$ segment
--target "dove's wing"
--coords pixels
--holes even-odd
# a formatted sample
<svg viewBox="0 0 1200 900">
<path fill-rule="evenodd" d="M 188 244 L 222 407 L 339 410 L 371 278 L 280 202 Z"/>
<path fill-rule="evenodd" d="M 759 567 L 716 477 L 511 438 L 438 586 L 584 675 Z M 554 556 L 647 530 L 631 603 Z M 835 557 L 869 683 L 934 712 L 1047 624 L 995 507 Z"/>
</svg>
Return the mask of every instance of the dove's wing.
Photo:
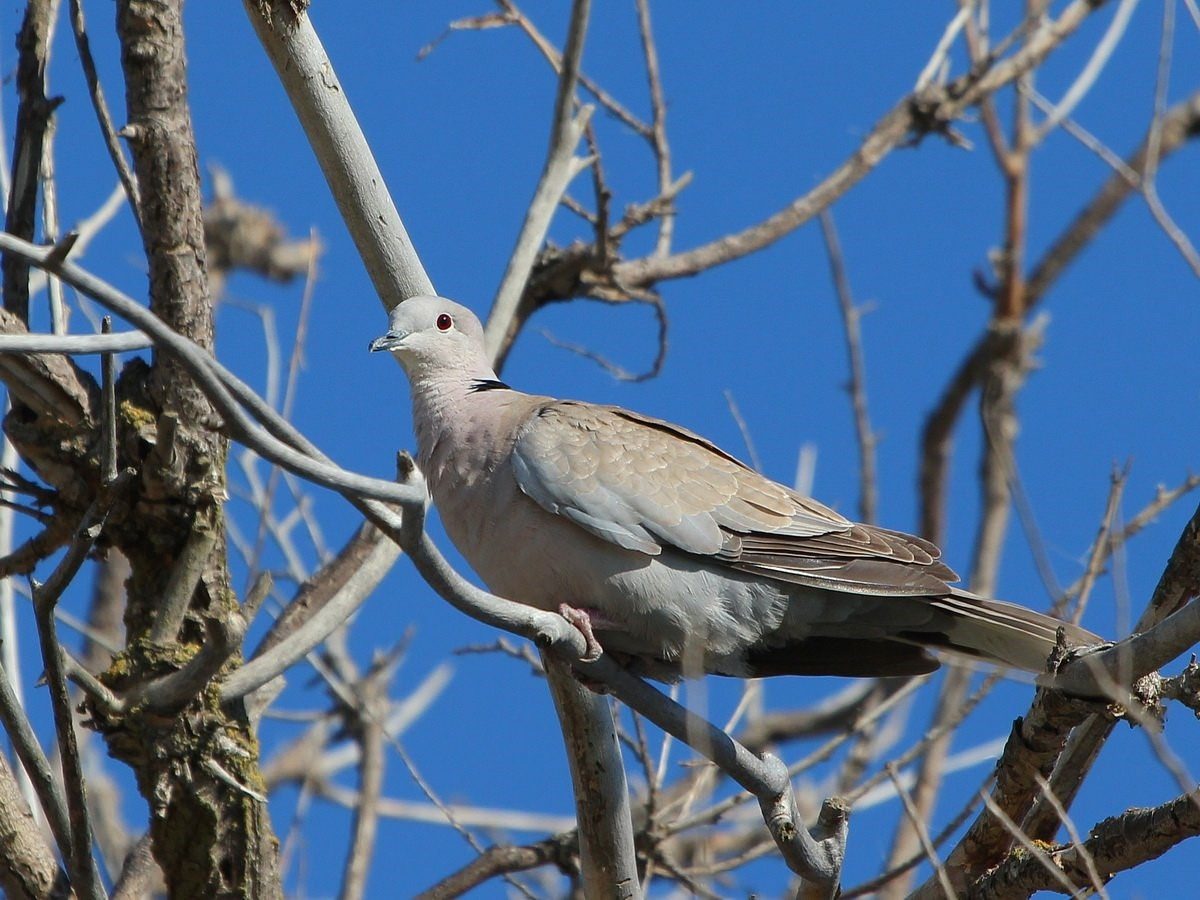
<svg viewBox="0 0 1200 900">
<path fill-rule="evenodd" d="M 549 400 L 538 405 L 519 428 L 512 454 L 512 471 L 521 490 L 545 509 L 618 546 L 656 556 L 668 547 L 711 559 L 713 563 L 779 580 L 860 593 L 915 595 L 946 593 L 955 573 L 938 561 L 939 553 L 930 543 L 904 534 L 853 523 L 831 509 L 758 474 L 701 437 L 672 424 L 617 408 L 570 401 Z"/>
</svg>

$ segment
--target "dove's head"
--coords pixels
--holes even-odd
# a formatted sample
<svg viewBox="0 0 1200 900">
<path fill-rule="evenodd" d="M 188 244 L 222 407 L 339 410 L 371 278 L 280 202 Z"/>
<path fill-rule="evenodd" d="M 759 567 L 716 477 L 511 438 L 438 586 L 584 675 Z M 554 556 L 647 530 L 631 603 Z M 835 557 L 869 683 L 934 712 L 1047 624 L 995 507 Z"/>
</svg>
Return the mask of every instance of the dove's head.
<svg viewBox="0 0 1200 900">
<path fill-rule="evenodd" d="M 478 319 L 469 309 L 448 299 L 432 296 L 418 296 L 403 301 L 391 310 L 388 331 L 370 344 L 370 351 L 391 350 L 402 364 L 411 379 L 420 379 L 431 375 L 460 373 L 466 377 L 495 377 L 486 354 L 483 328 Z"/>
</svg>

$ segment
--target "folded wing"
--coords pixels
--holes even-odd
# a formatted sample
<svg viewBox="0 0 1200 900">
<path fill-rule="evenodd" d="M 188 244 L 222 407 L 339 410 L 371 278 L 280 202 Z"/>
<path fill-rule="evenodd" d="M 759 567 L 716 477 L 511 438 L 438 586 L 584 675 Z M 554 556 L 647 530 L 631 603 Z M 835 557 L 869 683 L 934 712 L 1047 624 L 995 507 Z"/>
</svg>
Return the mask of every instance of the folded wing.
<svg viewBox="0 0 1200 900">
<path fill-rule="evenodd" d="M 931 543 L 905 534 L 853 523 L 827 507 L 764 477 L 697 435 L 677 426 L 616 407 L 548 400 L 538 406 L 519 430 L 513 451 L 513 471 L 520 489 L 542 507 L 619 546 L 655 556 L 670 547 L 743 572 L 808 586 L 871 594 L 916 596 L 947 593 L 956 574 L 939 561 L 940 552 Z"/>
</svg>

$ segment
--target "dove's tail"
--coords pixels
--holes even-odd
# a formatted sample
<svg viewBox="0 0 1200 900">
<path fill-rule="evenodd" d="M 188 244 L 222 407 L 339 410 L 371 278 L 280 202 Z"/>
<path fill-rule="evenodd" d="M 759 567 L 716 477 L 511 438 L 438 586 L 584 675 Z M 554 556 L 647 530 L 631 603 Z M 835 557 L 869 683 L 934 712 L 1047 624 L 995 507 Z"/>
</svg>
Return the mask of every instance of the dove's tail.
<svg viewBox="0 0 1200 900">
<path fill-rule="evenodd" d="M 723 674 L 761 676 L 791 674 L 799 675 L 880 676 L 924 674 L 937 669 L 938 661 L 928 649 L 1039 674 L 1045 672 L 1061 627 L 1068 647 L 1081 647 L 1102 644 L 1101 639 L 1080 627 L 1008 602 L 989 599 L 952 587 L 946 594 L 898 597 L 839 594 L 826 596 L 825 604 L 801 606 L 799 634 L 779 642 L 767 640 L 749 648 L 733 669 L 715 668 Z"/>
<path fill-rule="evenodd" d="M 936 617 L 936 624 L 929 630 L 901 633 L 896 636 L 902 640 L 1036 673 L 1045 672 L 1048 660 L 1055 647 L 1058 629 L 1063 629 L 1066 643 L 1070 648 L 1099 644 L 1102 639 L 1083 628 L 1011 603 L 985 598 L 953 587 L 952 593 L 944 597 L 924 598 L 924 602 L 947 615 Z"/>
</svg>

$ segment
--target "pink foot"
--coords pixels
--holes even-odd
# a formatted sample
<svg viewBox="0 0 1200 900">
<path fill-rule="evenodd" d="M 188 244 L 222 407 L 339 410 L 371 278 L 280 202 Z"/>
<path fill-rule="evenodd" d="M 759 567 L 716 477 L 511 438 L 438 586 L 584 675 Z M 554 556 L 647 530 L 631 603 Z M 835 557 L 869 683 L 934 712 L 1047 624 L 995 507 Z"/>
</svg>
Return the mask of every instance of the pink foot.
<svg viewBox="0 0 1200 900">
<path fill-rule="evenodd" d="M 583 662 L 593 662 L 601 657 L 603 649 L 593 633 L 593 617 L 588 610 L 573 607 L 568 604 L 564 603 L 559 605 L 559 612 L 565 620 L 579 630 L 585 639 L 587 650 L 582 658 Z M 596 621 L 601 621 L 596 616 Z"/>
</svg>

